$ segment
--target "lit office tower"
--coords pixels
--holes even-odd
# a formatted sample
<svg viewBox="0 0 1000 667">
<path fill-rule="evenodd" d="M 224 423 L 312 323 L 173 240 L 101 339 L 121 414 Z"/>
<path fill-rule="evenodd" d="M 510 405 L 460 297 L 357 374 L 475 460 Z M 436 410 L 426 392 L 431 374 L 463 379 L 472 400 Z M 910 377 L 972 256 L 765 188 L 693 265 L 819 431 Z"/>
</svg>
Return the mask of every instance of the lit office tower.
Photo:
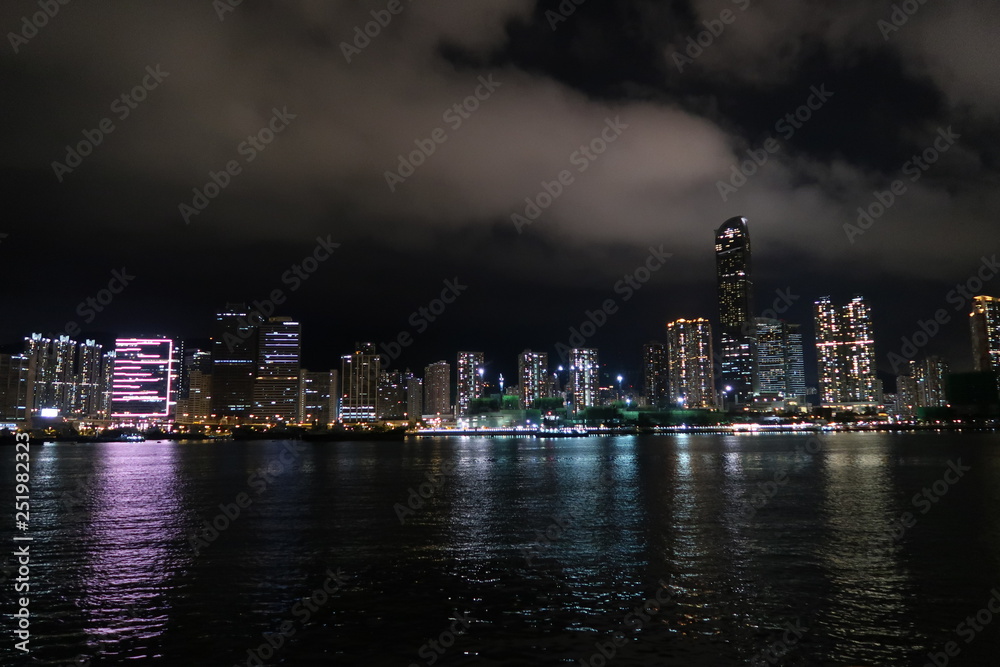
<svg viewBox="0 0 1000 667">
<path fill-rule="evenodd" d="M 299 383 L 301 340 L 301 324 L 289 317 L 273 317 L 258 326 L 258 342 L 257 367 L 253 391 L 254 402 L 253 415 L 259 421 L 294 422 L 298 417 Z"/>
<path fill-rule="evenodd" d="M 716 260 L 720 323 L 720 342 L 721 384 L 732 386 L 737 403 L 749 403 L 757 391 L 756 347 L 753 309 L 754 305 L 753 292 L 751 245 L 747 218 L 737 217 L 725 222 L 716 232 Z"/>
<path fill-rule="evenodd" d="M 175 421 L 182 424 L 202 424 L 212 422 L 211 387 L 212 375 L 195 367 L 188 370 L 186 376 L 186 390 L 182 393 L 178 392 L 179 397 L 177 401 Z"/>
<path fill-rule="evenodd" d="M 257 328 L 249 321 L 250 314 L 245 304 L 227 304 L 226 309 L 216 315 L 215 329 L 212 339 L 212 384 L 213 412 L 220 417 L 247 417 L 252 412 L 254 379 L 257 367 Z"/>
<path fill-rule="evenodd" d="M 663 342 L 652 341 L 643 346 L 644 393 L 648 405 L 655 407 L 666 407 L 669 402 L 669 370 L 667 348 Z"/>
<path fill-rule="evenodd" d="M 101 345 L 92 340 L 86 340 L 79 345 L 76 378 L 75 407 L 74 412 L 85 417 L 99 416 L 101 412 L 102 349 Z"/>
<path fill-rule="evenodd" d="M 450 365 L 445 361 L 439 361 L 425 367 L 424 386 L 424 414 L 431 415 L 445 415 L 451 411 L 450 394 Z"/>
<path fill-rule="evenodd" d="M 911 362 L 912 370 L 912 376 L 915 382 L 916 394 L 916 406 L 921 407 L 946 407 L 948 403 L 945 388 L 946 377 L 949 372 L 948 364 L 940 356 L 929 356 L 920 362 Z"/>
<path fill-rule="evenodd" d="M 343 386 L 341 395 L 340 418 L 345 423 L 359 423 L 375 421 L 377 416 L 377 391 L 379 378 L 381 371 L 381 358 L 374 343 L 358 343 L 353 354 L 342 357 L 341 375 Z"/>
<path fill-rule="evenodd" d="M 575 413 L 579 413 L 585 409 L 597 405 L 599 386 L 599 375 L 598 350 L 590 348 L 575 348 L 570 351 L 569 357 L 570 367 L 569 384 L 568 388 L 572 395 L 571 402 L 572 408 Z"/>
<path fill-rule="evenodd" d="M 334 370 L 315 372 L 304 369 L 300 371 L 299 423 L 325 427 L 337 420 L 336 406 L 339 389 L 338 377 L 340 372 Z"/>
<path fill-rule="evenodd" d="M 669 374 L 670 402 L 674 405 L 690 408 L 712 408 L 715 404 L 715 393 L 714 389 L 712 331 L 710 323 L 705 319 L 686 320 L 682 319 L 667 324 L 667 350 Z"/>
<path fill-rule="evenodd" d="M 824 297 L 815 303 L 817 356 L 821 400 L 824 405 L 833 406 L 856 407 L 877 405 L 879 401 L 875 365 L 875 356 L 870 309 L 863 297 L 859 296 L 843 306 L 835 306 L 829 297 Z"/>
<path fill-rule="evenodd" d="M 25 339 L 25 352 L 35 369 L 34 394 L 31 407 L 34 415 L 40 414 L 41 410 L 54 411 L 61 415 L 70 415 L 74 411 L 76 382 L 75 367 L 77 344 L 67 336 L 50 339 L 36 333 Z"/>
<path fill-rule="evenodd" d="M 804 373 L 804 353 L 800 326 L 769 318 L 755 318 L 756 329 L 757 349 L 758 395 L 764 398 L 803 401 L 806 392 Z"/>
<path fill-rule="evenodd" d="M 534 402 L 548 395 L 548 354 L 543 352 L 534 352 L 525 349 L 518 358 L 519 389 L 521 406 L 526 409 L 531 408 Z"/>
<path fill-rule="evenodd" d="M 973 301 L 973 309 L 971 316 L 972 341 L 975 370 L 979 372 L 992 371 L 1000 371 L 1000 298 L 985 296 L 976 296 Z"/>
<path fill-rule="evenodd" d="M 423 413 L 423 392 L 424 394 L 423 380 L 408 371 L 406 375 L 406 388 L 407 414 L 409 421 L 414 422 L 419 421 Z"/>
<path fill-rule="evenodd" d="M 377 417 L 382 420 L 400 420 L 406 417 L 407 409 L 406 383 L 402 371 L 383 371 L 380 375 L 377 391 Z"/>
<path fill-rule="evenodd" d="M 459 352 L 457 359 L 457 416 L 465 416 L 469 414 L 471 405 L 473 400 L 481 397 L 483 388 L 484 356 L 483 352 Z"/>
<path fill-rule="evenodd" d="M 116 419 L 136 420 L 164 420 L 172 416 L 174 406 L 170 399 L 176 374 L 173 352 L 174 344 L 171 339 L 152 338 L 148 339 L 116 339 L 112 397 L 112 417 Z"/>
<path fill-rule="evenodd" d="M 29 403 L 32 395 L 34 370 L 27 356 L 23 355 L 0 354 L 0 428 L 14 427 L 30 425 L 30 412 Z"/>
</svg>

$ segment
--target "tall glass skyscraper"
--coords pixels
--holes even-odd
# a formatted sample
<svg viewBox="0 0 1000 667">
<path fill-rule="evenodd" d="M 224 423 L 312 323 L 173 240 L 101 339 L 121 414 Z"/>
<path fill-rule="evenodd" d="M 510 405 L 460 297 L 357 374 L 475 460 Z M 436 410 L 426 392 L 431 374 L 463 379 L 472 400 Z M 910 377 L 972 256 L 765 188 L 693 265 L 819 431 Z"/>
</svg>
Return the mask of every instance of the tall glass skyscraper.
<svg viewBox="0 0 1000 667">
<path fill-rule="evenodd" d="M 378 383 L 381 372 L 381 357 L 373 343 L 358 343 L 353 354 L 342 357 L 341 375 L 343 386 L 340 409 L 340 418 L 345 423 L 375 422 L 377 413 L 377 397 Z"/>
<path fill-rule="evenodd" d="M 756 339 L 755 335 L 751 245 L 747 218 L 737 217 L 725 222 L 715 233 L 715 244 L 720 323 L 720 345 L 721 385 L 732 385 L 735 399 L 739 403 L 749 403 L 757 392 L 758 384 L 756 365 Z"/>
<path fill-rule="evenodd" d="M 879 404 L 879 383 L 876 377 L 874 344 L 870 309 L 863 297 L 858 296 L 843 306 L 835 306 L 829 297 L 823 297 L 815 303 L 816 329 L 816 340 L 821 401 L 824 405 L 848 407 Z"/>
<path fill-rule="evenodd" d="M 227 304 L 226 309 L 216 315 L 215 330 L 212 339 L 212 390 L 213 412 L 220 417 L 248 417 L 253 408 L 253 389 L 257 366 L 257 328 L 249 320 L 250 314 L 245 304 Z"/>
<path fill-rule="evenodd" d="M 804 401 L 806 391 L 804 373 L 804 355 L 802 337 L 799 325 L 791 324 L 780 320 L 765 318 L 755 318 L 758 359 L 757 363 L 759 390 L 759 396 L 771 399 Z"/>
<path fill-rule="evenodd" d="M 165 420 L 173 415 L 175 406 L 171 400 L 173 385 L 176 380 L 176 371 L 174 353 L 174 343 L 171 339 L 152 338 L 148 339 L 116 339 L 113 379 L 112 417 L 131 421 L 154 420 Z"/>
<path fill-rule="evenodd" d="M 258 327 L 258 349 L 257 368 L 253 390 L 255 419 L 262 421 L 292 422 L 298 420 L 299 385 L 301 342 L 301 324 L 288 317 L 273 317 Z"/>
</svg>

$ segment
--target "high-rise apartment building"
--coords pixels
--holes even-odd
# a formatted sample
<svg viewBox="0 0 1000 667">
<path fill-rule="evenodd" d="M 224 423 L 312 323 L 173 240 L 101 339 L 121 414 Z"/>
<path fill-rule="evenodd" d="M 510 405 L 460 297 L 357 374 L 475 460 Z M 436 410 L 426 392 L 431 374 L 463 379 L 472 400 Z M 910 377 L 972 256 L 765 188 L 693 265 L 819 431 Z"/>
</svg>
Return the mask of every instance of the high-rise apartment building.
<svg viewBox="0 0 1000 667">
<path fill-rule="evenodd" d="M 445 415 L 451 412 L 450 365 L 445 361 L 440 361 L 429 365 L 425 368 L 424 385 L 424 415 Z"/>
<path fill-rule="evenodd" d="M 378 418 L 382 420 L 401 420 L 407 416 L 407 389 L 405 377 L 402 371 L 395 370 L 393 371 L 384 371 L 380 374 L 380 378 L 377 390 L 377 408 Z"/>
<path fill-rule="evenodd" d="M 534 352 L 525 349 L 518 357 L 518 370 L 520 403 L 523 408 L 531 408 L 535 401 L 548 396 L 548 354 L 543 352 Z"/>
<path fill-rule="evenodd" d="M 299 392 L 299 423 L 325 427 L 337 421 L 340 386 L 339 388 L 339 372 L 334 370 L 315 372 L 304 369 L 300 371 Z"/>
<path fill-rule="evenodd" d="M 410 422 L 415 422 L 420 420 L 423 413 L 423 407 L 424 391 L 423 380 L 408 371 L 405 378 L 406 382 L 407 415 Z"/>
<path fill-rule="evenodd" d="M 976 296 L 973 301 L 973 308 L 970 318 L 974 363 L 976 371 L 1000 371 L 1000 298 L 987 296 Z"/>
<path fill-rule="evenodd" d="M 51 339 L 36 333 L 25 339 L 25 353 L 35 370 L 35 377 L 31 409 L 34 415 L 39 415 L 43 409 L 47 414 L 72 415 L 76 407 L 76 369 L 77 343 L 64 335 Z"/>
<path fill-rule="evenodd" d="M 879 384 L 876 377 L 874 341 L 872 331 L 871 311 L 863 297 L 858 296 L 843 306 L 834 305 L 829 297 L 823 297 L 815 303 L 816 339 L 821 402 L 828 406 L 858 407 L 879 405 Z"/>
<path fill-rule="evenodd" d="M 484 367 L 484 354 L 480 352 L 459 352 L 457 359 L 457 416 L 465 416 L 469 414 L 472 401 L 482 396 Z"/>
<path fill-rule="evenodd" d="M 948 405 L 946 394 L 946 377 L 949 372 L 948 364 L 941 357 L 932 355 L 919 362 L 911 362 L 912 376 L 915 382 L 916 394 L 916 406 L 925 408 L 944 407 Z"/>
<path fill-rule="evenodd" d="M 714 386 L 712 332 L 710 323 L 704 319 L 687 320 L 682 319 L 667 324 L 667 343 L 670 393 L 671 403 L 676 406 L 691 408 L 710 408 L 716 405 Z"/>
<path fill-rule="evenodd" d="M 0 354 L 0 424 L 18 427 L 31 426 L 31 416 L 30 402 L 33 394 L 34 370 L 27 355 Z"/>
<path fill-rule="evenodd" d="M 665 343 L 653 341 L 643 345 L 643 368 L 644 390 L 647 404 L 654 407 L 663 408 L 669 406 L 669 367 L 667 347 Z"/>
<path fill-rule="evenodd" d="M 598 350 L 590 348 L 575 348 L 570 350 L 569 359 L 570 364 L 569 387 L 571 394 L 571 406 L 574 413 L 579 413 L 587 408 L 596 406 L 598 402 L 599 386 L 599 373 Z"/>
</svg>

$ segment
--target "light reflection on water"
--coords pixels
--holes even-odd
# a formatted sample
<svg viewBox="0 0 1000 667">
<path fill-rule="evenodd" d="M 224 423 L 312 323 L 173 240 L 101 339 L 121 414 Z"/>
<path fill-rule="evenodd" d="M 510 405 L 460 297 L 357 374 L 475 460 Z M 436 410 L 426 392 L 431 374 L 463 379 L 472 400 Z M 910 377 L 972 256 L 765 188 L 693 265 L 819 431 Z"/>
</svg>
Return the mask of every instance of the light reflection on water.
<svg viewBox="0 0 1000 667">
<path fill-rule="evenodd" d="M 983 434 L 830 434 L 815 456 L 798 452 L 808 435 L 615 437 L 553 440 L 460 438 L 384 443 L 301 444 L 292 461 L 260 489 L 248 481 L 278 458 L 288 443 L 128 443 L 33 447 L 33 657 L 53 665 L 87 655 L 95 666 L 137 658 L 157 664 L 245 664 L 250 651 L 288 620 L 294 632 L 269 662 L 276 664 L 428 664 L 418 650 L 465 613 L 475 620 L 437 664 L 576 664 L 619 630 L 628 639 L 613 664 L 744 665 L 781 637 L 789 622 L 809 628 L 779 661 L 788 665 L 911 665 L 955 638 L 954 625 L 983 606 L 1000 577 L 1000 437 Z M 949 460 L 960 457 L 973 468 L 926 516 L 913 509 L 912 495 L 940 477 Z M 202 520 L 210 520 L 244 491 L 254 502 L 197 555 L 189 542 Z M 961 665 L 1000 654 L 1000 622 L 963 649 Z M 351 582 L 306 615 L 302 606 L 324 582 L 328 568 L 342 568 Z M 672 600 L 638 627 L 628 625 L 629 614 L 655 594 L 665 582 Z M 430 474 L 439 476 L 449 465 L 454 468 L 400 524 L 398 509 Z M 885 528 L 907 510 L 917 515 L 917 524 L 887 549 Z M 778 474 L 787 480 L 755 511 L 750 503 Z M 72 508 L 61 499 L 82 481 L 90 480 Z M 3 664 L 17 664 L 10 645 L 0 648 Z M 3 450 L 4 464 L 13 467 L 13 451 Z M 12 490 L 5 476 L 0 491 Z"/>
</svg>

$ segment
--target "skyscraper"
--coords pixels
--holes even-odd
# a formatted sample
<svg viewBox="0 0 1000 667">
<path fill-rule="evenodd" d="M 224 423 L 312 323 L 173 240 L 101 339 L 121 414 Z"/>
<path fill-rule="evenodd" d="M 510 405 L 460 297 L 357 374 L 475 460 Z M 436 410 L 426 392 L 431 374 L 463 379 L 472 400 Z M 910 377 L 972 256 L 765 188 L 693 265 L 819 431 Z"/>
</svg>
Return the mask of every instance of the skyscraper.
<svg viewBox="0 0 1000 667">
<path fill-rule="evenodd" d="M 792 400 L 803 401 L 806 392 L 804 373 L 804 354 L 800 326 L 769 318 L 755 318 L 757 350 L 758 396 L 769 399 Z"/>
<path fill-rule="evenodd" d="M 226 309 L 216 315 L 215 329 L 212 340 L 212 386 L 213 412 L 222 417 L 247 418 L 253 409 L 253 388 L 257 367 L 257 328 L 249 320 L 250 314 L 245 304 L 227 304 Z"/>
<path fill-rule="evenodd" d="M 738 403 L 749 403 L 757 391 L 755 327 L 753 323 L 754 311 L 751 246 L 747 218 L 735 217 L 725 222 L 715 233 L 715 243 L 720 323 L 720 356 L 722 385 L 731 385 Z"/>
<path fill-rule="evenodd" d="M 445 361 L 440 361 L 429 365 L 425 368 L 424 387 L 424 414 L 431 415 L 444 415 L 450 413 L 451 409 L 450 395 L 450 365 Z"/>
<path fill-rule="evenodd" d="M 25 355 L 0 354 L 0 423 L 17 427 L 30 426 L 31 411 L 30 407 L 34 378 L 33 370 L 29 358 Z"/>
<path fill-rule="evenodd" d="M 423 380 L 408 371 L 406 375 L 406 384 L 407 414 L 409 421 L 412 423 L 420 420 L 423 413 L 423 403 L 424 393 Z"/>
<path fill-rule="evenodd" d="M 944 407 L 948 405 L 945 380 L 949 372 L 948 364 L 941 357 L 932 355 L 927 357 L 920 362 L 910 362 L 913 369 L 912 376 L 915 380 L 916 396 L 916 406 L 925 408 Z"/>
<path fill-rule="evenodd" d="M 314 372 L 301 368 L 299 386 L 299 423 L 325 427 L 334 422 L 338 419 L 337 405 L 339 401 L 339 372 L 335 370 Z"/>
<path fill-rule="evenodd" d="M 589 348 L 575 348 L 570 351 L 569 360 L 570 364 L 569 387 L 571 394 L 571 405 L 574 413 L 578 413 L 587 408 L 597 405 L 599 388 L 599 373 L 598 350 Z"/>
<path fill-rule="evenodd" d="M 253 392 L 254 402 L 253 413 L 256 420 L 288 422 L 297 421 L 298 415 L 300 358 L 301 354 L 301 324 L 288 317 L 273 317 L 258 327 L 258 345 L 257 366 Z"/>
<path fill-rule="evenodd" d="M 469 414 L 472 400 L 482 397 L 484 360 L 484 354 L 480 352 L 459 352 L 457 359 L 457 416 L 465 416 Z"/>
<path fill-rule="evenodd" d="M 669 368 L 667 348 L 663 342 L 652 341 L 643 346 L 643 361 L 644 391 L 648 405 L 661 408 L 666 407 L 669 402 Z"/>
<path fill-rule="evenodd" d="M 76 406 L 76 383 L 75 366 L 77 350 L 77 343 L 64 335 L 51 339 L 36 333 L 25 339 L 25 353 L 35 370 L 32 405 L 32 414 L 39 415 L 42 410 L 55 411 L 61 415 L 72 415 Z"/>
<path fill-rule="evenodd" d="M 377 393 L 377 407 L 379 419 L 385 420 L 389 419 L 400 420 L 407 416 L 406 382 L 402 371 L 381 371 Z"/>
<path fill-rule="evenodd" d="M 173 340 L 160 338 L 142 339 L 116 339 L 112 407 L 112 417 L 133 420 L 155 419 L 164 420 L 173 415 L 175 405 L 171 402 L 172 384 L 176 377 L 175 360 L 173 355 L 174 345 Z"/>
<path fill-rule="evenodd" d="M 373 343 L 358 343 L 353 354 L 342 357 L 341 377 L 343 385 L 340 409 L 340 419 L 345 423 L 358 423 L 375 421 L 377 417 L 377 404 L 378 382 L 381 372 L 381 357 Z"/>
<path fill-rule="evenodd" d="M 667 340 L 670 398 L 673 405 L 691 408 L 710 408 L 715 406 L 715 396 L 713 366 L 712 332 L 710 323 L 704 319 L 687 320 L 682 319 L 667 324 Z"/>
<path fill-rule="evenodd" d="M 76 388 L 74 398 L 74 413 L 86 417 L 100 416 L 101 408 L 101 392 L 102 346 L 93 340 L 86 340 L 79 345 L 78 354 L 76 380 Z"/>
<path fill-rule="evenodd" d="M 973 308 L 970 318 L 974 363 L 976 371 L 1000 371 L 1000 298 L 987 296 L 976 296 L 973 301 Z"/>
<path fill-rule="evenodd" d="M 823 297 L 815 303 L 816 329 L 816 340 L 821 402 L 828 406 L 857 407 L 878 405 L 879 399 L 879 389 L 875 369 L 875 353 L 870 309 L 863 297 L 857 296 L 844 306 L 835 306 L 829 297 Z"/>
<path fill-rule="evenodd" d="M 548 386 L 548 354 L 543 352 L 534 352 L 525 349 L 518 357 L 518 369 L 520 401 L 522 408 L 531 408 L 535 401 L 547 396 Z"/>
</svg>

